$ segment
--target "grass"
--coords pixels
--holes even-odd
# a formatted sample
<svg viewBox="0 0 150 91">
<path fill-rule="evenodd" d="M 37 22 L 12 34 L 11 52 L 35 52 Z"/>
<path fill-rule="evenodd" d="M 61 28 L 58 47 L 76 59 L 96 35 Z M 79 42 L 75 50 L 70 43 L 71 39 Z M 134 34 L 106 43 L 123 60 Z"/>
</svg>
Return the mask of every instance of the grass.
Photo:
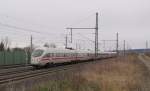
<svg viewBox="0 0 150 91">
<path fill-rule="evenodd" d="M 49 82 L 46 84 L 39 86 L 33 89 L 36 91 L 99 91 L 100 88 L 99 87 L 97 84 L 89 83 L 84 83 L 83 81 L 81 85 L 77 84 L 79 85 L 72 83 L 72 81 L 64 80 L 61 81 L 53 81 Z"/>
<path fill-rule="evenodd" d="M 94 62 L 90 64 L 84 65 L 74 69 L 77 69 L 68 73 L 61 73 L 55 74 L 58 76 L 59 74 L 59 79 L 54 79 L 41 83 L 38 85 L 33 86 L 33 88 L 29 91 L 150 91 L 150 75 L 146 67 L 138 60 L 136 55 L 129 55 L 129 56 L 117 58 L 118 59 L 111 59 L 106 61 L 98 62 Z"/>
</svg>

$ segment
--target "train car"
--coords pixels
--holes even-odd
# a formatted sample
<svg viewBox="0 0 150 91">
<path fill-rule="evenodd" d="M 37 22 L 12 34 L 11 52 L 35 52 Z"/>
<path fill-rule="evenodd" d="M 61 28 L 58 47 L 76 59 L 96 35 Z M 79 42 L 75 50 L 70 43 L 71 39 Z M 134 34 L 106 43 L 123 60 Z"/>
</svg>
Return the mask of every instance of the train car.
<svg viewBox="0 0 150 91">
<path fill-rule="evenodd" d="M 61 63 L 74 61 L 79 60 L 85 60 L 89 58 L 90 58 L 91 53 L 89 51 L 73 50 L 68 49 L 54 48 L 38 48 L 34 50 L 31 56 L 31 65 L 36 66 L 43 66 L 51 64 Z"/>
<path fill-rule="evenodd" d="M 116 54 L 118 53 L 114 52 L 99 52 L 98 54 L 100 58 L 107 58 L 112 57 L 116 57 Z"/>
<path fill-rule="evenodd" d="M 68 49 L 56 48 L 48 48 L 44 47 L 42 48 L 38 48 L 34 50 L 31 56 L 31 65 L 36 66 L 45 66 L 50 64 L 54 64 L 68 62 L 76 61 L 80 61 L 92 59 L 95 57 L 94 53 L 96 53 L 92 51 L 78 50 L 72 50 Z M 98 58 L 104 58 L 113 56 L 116 53 L 108 52 L 110 53 L 106 52 L 108 53 L 104 52 L 106 53 L 98 53 Z"/>
</svg>

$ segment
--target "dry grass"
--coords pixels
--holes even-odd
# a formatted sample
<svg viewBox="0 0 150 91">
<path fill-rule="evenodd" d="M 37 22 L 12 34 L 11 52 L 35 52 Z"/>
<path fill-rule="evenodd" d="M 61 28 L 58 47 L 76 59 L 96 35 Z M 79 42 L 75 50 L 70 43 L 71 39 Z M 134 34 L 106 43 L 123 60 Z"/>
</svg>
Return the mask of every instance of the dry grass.
<svg viewBox="0 0 150 91">
<path fill-rule="evenodd" d="M 150 91 L 150 86 L 149 88 L 150 82 L 150 76 L 148 71 L 146 67 L 137 59 L 136 55 L 129 55 L 131 56 L 116 58 L 118 59 L 113 59 L 105 61 L 99 62 L 94 62 L 90 64 L 81 66 L 75 71 L 69 72 L 68 74 L 64 73 L 63 75 L 64 75 L 61 80 L 59 79 L 52 80 L 45 83 L 41 83 L 41 84 L 33 88 L 31 91 Z M 60 77 L 62 76 L 59 73 Z"/>
<path fill-rule="evenodd" d="M 148 52 L 146 53 L 144 54 L 150 57 L 150 52 Z"/>
<path fill-rule="evenodd" d="M 97 83 L 101 87 L 101 91 L 143 91 L 145 88 L 145 80 L 144 80 L 146 76 L 147 70 L 139 61 L 135 56 L 128 56 L 128 58 L 123 58 L 125 59 L 119 58 L 117 59 L 119 60 L 113 61 L 113 60 L 108 63 L 108 62 L 101 64 L 97 64 L 93 67 L 87 68 L 89 70 L 82 73 L 83 77 L 87 79 L 88 81 Z"/>
</svg>

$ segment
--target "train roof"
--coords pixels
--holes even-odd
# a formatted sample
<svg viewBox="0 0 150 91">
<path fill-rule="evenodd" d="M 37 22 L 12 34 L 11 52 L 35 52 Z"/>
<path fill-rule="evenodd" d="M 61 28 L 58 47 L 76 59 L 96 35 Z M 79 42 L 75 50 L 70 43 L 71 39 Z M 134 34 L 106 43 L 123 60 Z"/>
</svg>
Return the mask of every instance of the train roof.
<svg viewBox="0 0 150 91">
<path fill-rule="evenodd" d="M 36 50 L 40 49 L 46 51 L 44 52 L 55 53 L 96 53 L 94 51 L 86 50 L 74 50 L 62 48 L 49 48 L 45 47 L 42 47 L 34 49 Z M 100 54 L 115 54 L 117 52 L 97 52 Z"/>
<path fill-rule="evenodd" d="M 90 51 L 82 50 L 73 50 L 61 48 L 51 48 L 42 47 L 34 49 L 36 50 L 40 49 L 46 51 L 46 52 L 55 53 L 77 53 L 75 52 L 82 53 L 90 53 Z"/>
</svg>

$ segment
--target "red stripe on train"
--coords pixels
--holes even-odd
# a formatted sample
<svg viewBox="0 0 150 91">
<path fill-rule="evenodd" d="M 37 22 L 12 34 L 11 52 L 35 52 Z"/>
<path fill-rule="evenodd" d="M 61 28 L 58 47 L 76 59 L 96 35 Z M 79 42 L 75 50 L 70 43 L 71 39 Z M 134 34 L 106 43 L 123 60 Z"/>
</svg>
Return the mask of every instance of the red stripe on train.
<svg viewBox="0 0 150 91">
<path fill-rule="evenodd" d="M 85 58 L 83 57 L 48 57 L 50 58 L 46 57 L 48 58 L 42 58 L 42 61 L 47 60 L 53 59 L 51 60 L 60 59 L 71 59 L 69 60 L 73 59 L 76 60 L 74 59 Z"/>
</svg>

